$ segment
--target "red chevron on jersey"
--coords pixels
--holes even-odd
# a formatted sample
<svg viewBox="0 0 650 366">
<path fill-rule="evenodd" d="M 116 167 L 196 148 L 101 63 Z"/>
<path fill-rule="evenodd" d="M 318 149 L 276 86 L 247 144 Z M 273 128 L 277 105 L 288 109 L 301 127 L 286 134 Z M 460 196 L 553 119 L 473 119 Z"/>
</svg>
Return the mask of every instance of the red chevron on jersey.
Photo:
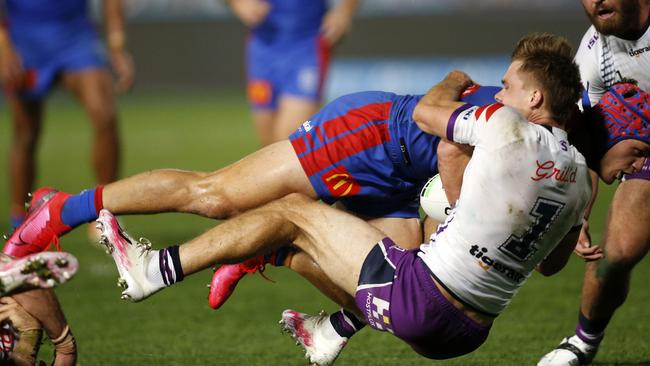
<svg viewBox="0 0 650 366">
<path fill-rule="evenodd" d="M 500 103 L 493 103 L 493 104 L 482 106 L 478 108 L 475 112 L 475 117 L 477 121 L 480 118 L 483 111 L 486 111 L 486 119 L 485 117 L 486 123 L 487 123 L 492 115 L 499 109 L 504 105 Z"/>
</svg>

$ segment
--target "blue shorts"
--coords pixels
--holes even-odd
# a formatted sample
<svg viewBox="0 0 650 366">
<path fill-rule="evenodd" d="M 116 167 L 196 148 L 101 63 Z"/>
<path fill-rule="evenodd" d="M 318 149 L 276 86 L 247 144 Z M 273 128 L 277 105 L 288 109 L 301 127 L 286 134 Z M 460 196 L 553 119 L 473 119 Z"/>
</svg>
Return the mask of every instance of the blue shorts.
<svg viewBox="0 0 650 366">
<path fill-rule="evenodd" d="M 340 201 L 353 213 L 367 217 L 387 217 L 410 218 L 419 217 L 419 191 L 428 178 L 436 174 L 436 149 L 438 138 L 430 135 L 425 135 L 432 143 L 425 143 L 427 156 L 420 159 L 426 166 L 420 176 L 413 174 L 413 166 L 405 149 L 407 144 L 400 134 L 414 124 L 401 117 L 411 113 L 399 113 L 398 105 L 405 97 L 383 92 L 362 92 L 344 96 L 328 104 L 290 136 L 291 143 L 303 168 L 320 199 L 329 204 Z"/>
<path fill-rule="evenodd" d="M 330 47 L 320 35 L 316 35 L 298 40 L 273 43 L 254 37 L 249 38 L 246 51 L 247 67 L 247 92 L 249 101 L 254 110 L 276 109 L 280 96 L 295 96 L 311 101 L 320 101 L 325 78 L 330 64 Z"/>
<path fill-rule="evenodd" d="M 26 73 L 26 78 L 19 90 L 9 91 L 16 93 L 21 99 L 35 100 L 43 98 L 55 83 L 62 72 L 101 68 L 106 68 L 108 64 L 105 48 L 91 23 L 86 18 L 67 22 L 57 22 L 37 24 L 22 24 L 10 23 L 9 29 L 11 38 L 22 60 Z"/>
<path fill-rule="evenodd" d="M 389 238 L 385 238 L 374 246 L 364 261 L 361 271 L 355 298 L 356 303 L 371 327 L 378 330 L 390 332 L 410 345 L 416 352 L 425 357 L 435 359 L 443 359 L 456 357 L 472 352 L 486 341 L 491 327 L 478 324 L 447 300 L 437 287 L 427 267 L 417 255 L 418 249 L 406 250 L 399 247 Z"/>
</svg>

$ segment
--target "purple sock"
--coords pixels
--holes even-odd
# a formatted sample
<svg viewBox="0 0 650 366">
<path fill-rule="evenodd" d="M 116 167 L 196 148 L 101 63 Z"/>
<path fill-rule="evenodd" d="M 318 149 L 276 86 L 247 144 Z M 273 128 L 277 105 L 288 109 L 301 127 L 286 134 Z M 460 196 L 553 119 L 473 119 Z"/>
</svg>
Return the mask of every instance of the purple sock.
<svg viewBox="0 0 650 366">
<path fill-rule="evenodd" d="M 365 326 L 365 324 L 359 320 L 356 316 L 347 310 L 342 309 L 335 313 L 330 316 L 330 321 L 335 331 L 342 337 L 349 338 L 351 337 Z"/>
<path fill-rule="evenodd" d="M 576 328 L 576 335 L 582 340 L 586 343 L 597 346 L 602 340 L 604 336 L 604 332 L 608 324 L 610 319 L 602 320 L 591 320 L 586 318 L 580 310 L 578 322 Z"/>
<path fill-rule="evenodd" d="M 96 194 L 97 188 L 85 190 L 76 195 L 73 195 L 68 198 L 63 205 L 61 213 L 61 219 L 64 224 L 73 228 L 85 223 L 95 220 L 98 216 L 98 210 L 96 206 Z"/>
</svg>

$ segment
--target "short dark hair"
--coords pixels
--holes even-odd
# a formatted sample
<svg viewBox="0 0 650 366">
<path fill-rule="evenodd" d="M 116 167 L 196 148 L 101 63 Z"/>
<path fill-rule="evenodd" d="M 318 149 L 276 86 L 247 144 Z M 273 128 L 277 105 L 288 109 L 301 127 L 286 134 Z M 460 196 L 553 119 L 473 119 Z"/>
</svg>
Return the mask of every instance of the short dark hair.
<svg viewBox="0 0 650 366">
<path fill-rule="evenodd" d="M 565 38 L 546 33 L 532 33 L 519 40 L 512 54 L 512 59 L 523 62 L 519 70 L 532 76 L 542 89 L 545 100 L 553 117 L 558 120 L 565 123 L 571 119 L 573 109 L 580 97 L 583 89 L 577 64 L 573 60 L 573 49 Z"/>
</svg>

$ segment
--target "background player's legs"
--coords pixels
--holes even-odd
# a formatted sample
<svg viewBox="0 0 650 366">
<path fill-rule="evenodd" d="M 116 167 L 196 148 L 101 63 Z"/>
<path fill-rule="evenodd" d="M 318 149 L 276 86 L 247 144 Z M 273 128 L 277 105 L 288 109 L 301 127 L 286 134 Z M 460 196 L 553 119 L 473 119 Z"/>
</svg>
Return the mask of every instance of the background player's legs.
<svg viewBox="0 0 650 366">
<path fill-rule="evenodd" d="M 621 183 L 617 189 L 611 204 L 603 243 L 605 256 L 598 261 L 589 263 L 585 274 L 582 292 L 581 312 L 586 319 L 582 319 L 582 326 L 590 329 L 592 333 L 602 333 L 613 315 L 616 309 L 624 303 L 627 296 L 632 269 L 647 253 L 650 248 L 650 188 L 650 181 L 638 179 L 633 179 Z"/>
<path fill-rule="evenodd" d="M 14 135 L 11 140 L 9 170 L 9 176 L 11 191 L 11 202 L 10 213 L 13 221 L 21 219 L 24 215 L 24 205 L 28 193 L 32 190 L 35 177 L 35 156 L 37 144 L 40 134 L 43 111 L 43 101 L 25 101 L 10 96 L 8 101 L 12 114 L 12 118 Z M 18 222 L 12 222 L 12 226 L 18 224 Z"/>
<path fill-rule="evenodd" d="M 120 148 L 118 128 L 118 118 L 111 74 L 105 69 L 92 69 L 79 71 L 69 71 L 63 74 L 63 81 L 66 87 L 72 90 L 84 107 L 93 125 L 94 131 L 92 158 L 93 165 L 98 183 L 106 184 L 116 180 L 118 176 Z"/>
<path fill-rule="evenodd" d="M 385 236 L 382 232 L 358 218 L 300 195 L 293 194 L 227 221 L 180 247 L 180 260 L 185 274 L 190 274 L 209 267 L 214 263 L 231 263 L 265 253 L 284 245 L 288 242 L 293 242 L 313 259 L 334 284 L 350 295 L 354 297 L 362 264 L 372 247 Z"/>
<path fill-rule="evenodd" d="M 320 103 L 316 101 L 311 101 L 304 98 L 284 95 L 280 98 L 277 111 L 273 123 L 273 141 L 279 141 L 287 138 L 292 133 L 304 122 L 311 118 L 318 110 Z"/>
<path fill-rule="evenodd" d="M 209 173 L 174 170 L 157 170 L 139 174 L 105 186 L 103 193 L 103 206 L 114 214 L 138 214 L 168 212 L 181 212 L 192 213 L 216 219 L 224 219 L 297 191 L 315 199 L 316 194 L 302 168 L 289 141 L 285 140 L 259 150 L 237 162 L 217 171 Z"/>
<path fill-rule="evenodd" d="M 260 143 L 264 146 L 269 145 L 276 141 L 274 138 L 274 122 L 276 114 L 276 111 L 268 109 L 258 110 L 252 112 L 253 118 L 254 126 L 258 136 Z"/>
</svg>

